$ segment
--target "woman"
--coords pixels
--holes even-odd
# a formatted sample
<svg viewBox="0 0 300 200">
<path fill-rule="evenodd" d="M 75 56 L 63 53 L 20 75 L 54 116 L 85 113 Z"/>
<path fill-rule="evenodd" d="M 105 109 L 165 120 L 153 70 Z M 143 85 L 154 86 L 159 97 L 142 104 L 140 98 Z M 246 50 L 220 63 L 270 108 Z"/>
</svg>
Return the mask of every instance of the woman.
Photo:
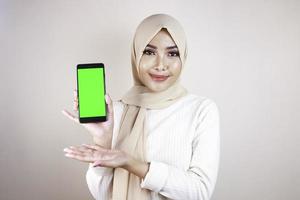
<svg viewBox="0 0 300 200">
<path fill-rule="evenodd" d="M 133 42 L 131 56 L 134 85 L 119 101 L 114 102 L 106 95 L 109 113 L 108 122 L 83 124 L 93 136 L 95 144 L 91 145 L 84 144 L 79 146 L 65 149 L 66 156 L 81 161 L 90 163 L 86 176 L 89 189 L 95 199 L 125 199 L 132 200 L 155 199 L 192 199 L 207 200 L 211 197 L 216 181 L 219 162 L 219 113 L 216 104 L 210 99 L 190 94 L 179 83 L 179 78 L 187 56 L 186 38 L 181 26 L 173 17 L 163 14 L 157 14 L 148 17 L 141 22 L 136 31 Z M 78 123 L 78 118 L 64 110 L 64 114 Z M 75 99 L 74 108 L 77 112 L 78 104 L 75 90 Z"/>
</svg>

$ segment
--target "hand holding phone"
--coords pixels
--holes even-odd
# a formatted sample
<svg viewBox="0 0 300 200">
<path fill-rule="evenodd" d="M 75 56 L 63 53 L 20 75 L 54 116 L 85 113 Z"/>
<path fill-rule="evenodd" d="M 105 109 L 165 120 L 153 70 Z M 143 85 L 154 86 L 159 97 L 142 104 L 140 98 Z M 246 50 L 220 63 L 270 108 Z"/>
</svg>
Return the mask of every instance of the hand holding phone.
<svg viewBox="0 0 300 200">
<path fill-rule="evenodd" d="M 82 123 L 79 122 L 79 118 L 68 111 L 66 109 L 62 110 L 62 113 L 67 117 L 73 121 L 85 127 L 92 136 L 94 141 L 96 144 L 105 148 L 110 149 L 111 147 L 111 143 L 114 124 L 113 115 L 113 104 L 111 99 L 107 93 L 105 97 L 108 109 L 108 112 L 107 121 L 102 122 Z M 78 104 L 77 91 L 75 88 L 74 93 L 74 97 L 73 106 L 74 110 L 78 115 Z"/>
<path fill-rule="evenodd" d="M 113 115 L 113 104 L 111 99 L 108 94 L 104 94 L 105 99 L 104 101 L 104 105 L 106 101 L 107 107 L 107 115 L 105 115 L 105 117 L 106 121 L 100 122 L 96 122 L 99 120 L 92 119 L 91 122 L 84 121 L 86 122 L 81 124 L 80 120 L 80 116 L 78 117 L 75 116 L 66 110 L 63 110 L 62 113 L 70 119 L 83 126 L 90 132 L 93 137 L 95 143 L 101 146 L 109 149 L 111 148 L 111 144 L 113 128 L 114 124 Z M 74 89 L 74 99 L 73 108 L 76 113 L 78 113 L 81 111 L 78 109 L 80 106 L 80 100 L 78 100 L 78 90 Z M 84 86 L 80 88 L 83 90 Z M 93 118 L 94 116 L 87 116 Z"/>
</svg>

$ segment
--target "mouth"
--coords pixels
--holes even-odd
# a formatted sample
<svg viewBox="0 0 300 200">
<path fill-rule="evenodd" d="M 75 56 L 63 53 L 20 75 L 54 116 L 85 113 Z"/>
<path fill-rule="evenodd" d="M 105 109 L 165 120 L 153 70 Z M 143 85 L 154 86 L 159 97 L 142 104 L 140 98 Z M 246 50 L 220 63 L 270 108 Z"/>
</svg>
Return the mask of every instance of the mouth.
<svg viewBox="0 0 300 200">
<path fill-rule="evenodd" d="M 153 74 L 149 74 L 153 81 L 161 82 L 166 80 L 171 76 L 167 75 L 161 75 Z"/>
</svg>

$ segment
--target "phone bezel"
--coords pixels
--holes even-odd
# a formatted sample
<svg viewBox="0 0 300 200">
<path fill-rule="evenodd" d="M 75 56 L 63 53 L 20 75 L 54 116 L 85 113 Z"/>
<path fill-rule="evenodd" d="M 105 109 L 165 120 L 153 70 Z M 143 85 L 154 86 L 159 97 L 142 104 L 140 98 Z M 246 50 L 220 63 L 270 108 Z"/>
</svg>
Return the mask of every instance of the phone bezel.
<svg viewBox="0 0 300 200">
<path fill-rule="evenodd" d="M 85 64 L 79 64 L 78 63 L 76 72 L 77 76 L 77 89 L 78 107 L 78 114 L 79 122 L 82 123 L 88 123 L 99 122 L 103 122 L 107 120 L 107 114 L 108 110 L 107 105 L 105 100 L 104 98 L 105 107 L 105 111 L 106 115 L 105 116 L 87 117 L 80 117 L 80 110 L 79 93 L 79 86 L 78 75 L 78 71 L 79 69 L 96 68 L 103 68 L 104 92 L 106 95 L 106 89 L 105 72 L 105 68 L 103 63 L 87 63 Z"/>
</svg>

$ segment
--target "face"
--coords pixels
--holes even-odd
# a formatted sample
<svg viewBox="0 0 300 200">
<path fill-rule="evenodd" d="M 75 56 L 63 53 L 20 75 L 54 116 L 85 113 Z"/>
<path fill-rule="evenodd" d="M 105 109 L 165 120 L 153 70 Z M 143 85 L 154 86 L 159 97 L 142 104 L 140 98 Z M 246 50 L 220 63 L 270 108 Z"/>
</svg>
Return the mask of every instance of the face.
<svg viewBox="0 0 300 200">
<path fill-rule="evenodd" d="M 182 65 L 180 60 L 178 48 L 170 35 L 166 30 L 162 29 L 150 42 L 146 47 L 143 52 L 140 62 L 139 67 L 140 72 L 139 77 L 142 83 L 153 92 L 160 92 L 165 90 L 171 86 L 178 78 L 180 74 Z"/>
</svg>

